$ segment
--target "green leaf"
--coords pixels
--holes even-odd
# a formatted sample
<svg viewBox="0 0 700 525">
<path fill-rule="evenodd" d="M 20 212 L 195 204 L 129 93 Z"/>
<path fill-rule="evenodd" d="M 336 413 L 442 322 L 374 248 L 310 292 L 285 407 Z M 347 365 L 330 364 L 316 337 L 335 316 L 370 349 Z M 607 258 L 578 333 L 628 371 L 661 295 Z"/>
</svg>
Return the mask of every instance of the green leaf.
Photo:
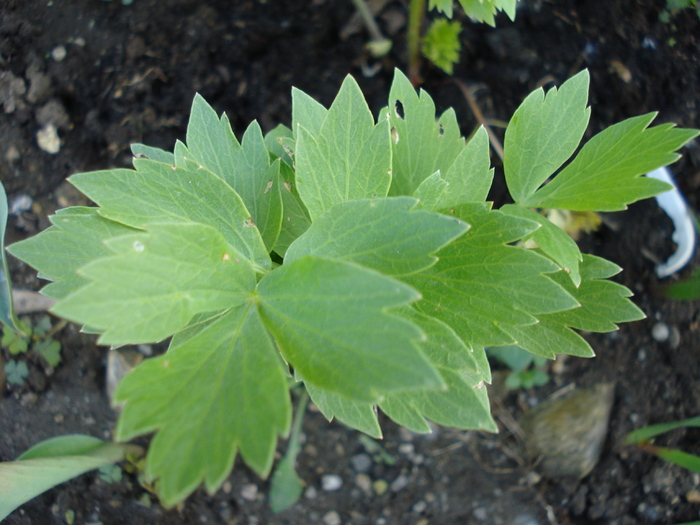
<svg viewBox="0 0 700 525">
<path fill-rule="evenodd" d="M 102 344 L 120 345 L 160 341 L 184 327 L 196 313 L 218 311 L 243 304 L 255 286 L 256 278 L 252 267 L 242 255 L 225 241 L 222 235 L 210 226 L 192 223 L 162 223 L 147 225 L 147 231 L 108 240 L 105 245 L 116 255 L 93 261 L 80 270 L 80 274 L 92 282 L 60 302 L 51 309 L 56 314 L 104 332 L 98 341 Z"/>
<path fill-rule="evenodd" d="M 7 198 L 4 187 L 0 181 L 0 322 L 6 326 L 19 331 L 19 324 L 14 311 L 14 307 L 12 297 L 12 289 L 5 251 L 4 242 L 8 216 L 8 207 Z"/>
<path fill-rule="evenodd" d="M 281 158 L 289 167 L 293 166 L 293 162 L 289 154 L 283 145 L 285 140 L 293 139 L 293 133 L 291 129 L 282 124 L 278 124 L 275 128 L 266 133 L 264 139 L 265 145 L 270 154 L 275 158 Z"/>
<path fill-rule="evenodd" d="M 393 139 L 392 178 L 391 195 L 412 195 L 424 179 L 438 171 L 445 174 L 463 149 L 464 143 L 454 111 L 449 108 L 437 121 L 434 102 L 425 91 L 421 90 L 419 96 L 407 77 L 396 69 L 389 96 L 389 113 Z"/>
<path fill-rule="evenodd" d="M 55 299 L 61 299 L 90 282 L 76 273 L 79 268 L 96 259 L 113 254 L 103 242 L 110 238 L 136 232 L 136 230 L 100 216 L 97 208 L 72 207 L 60 210 L 49 218 L 53 225 L 39 234 L 26 240 L 14 244 L 7 249 L 12 255 L 28 263 L 38 270 L 40 278 L 55 281 L 42 288 L 42 294 Z"/>
<path fill-rule="evenodd" d="M 273 247 L 279 234 L 282 214 L 279 173 L 279 163 L 271 162 L 260 127 L 255 121 L 250 124 L 243 136 L 240 145 L 233 132 L 228 119 L 225 114 L 220 118 L 200 95 L 196 95 L 194 99 L 187 131 L 187 145 L 192 158 L 228 183 L 242 199 L 270 252 Z"/>
<path fill-rule="evenodd" d="M 104 217 L 141 230 L 147 223 L 168 221 L 179 222 L 196 222 L 211 225 L 223 234 L 226 240 L 262 271 L 270 268 L 271 264 L 268 252 L 243 202 L 236 192 L 225 182 L 206 168 L 193 168 L 193 163 L 189 163 L 187 167 L 170 165 L 146 159 L 134 159 L 135 170 L 117 169 L 78 174 L 70 177 L 70 181 L 82 192 L 103 208 L 98 212 Z"/>
<path fill-rule="evenodd" d="M 700 473 L 700 457 L 696 455 L 687 453 L 683 451 L 661 447 L 654 447 L 654 453 L 660 458 L 687 469 L 693 472 Z"/>
<path fill-rule="evenodd" d="M 630 203 L 662 193 L 672 188 L 658 179 L 640 176 L 675 161 L 681 156 L 675 151 L 700 133 L 697 129 L 675 129 L 673 124 L 664 124 L 648 128 L 657 114 L 651 113 L 637 117 L 631 118 L 609 127 L 592 138 L 582 149 L 573 161 L 568 165 L 550 182 L 519 204 L 531 207 L 543 207 L 584 211 L 616 211 L 625 209 Z"/>
<path fill-rule="evenodd" d="M 293 136 L 298 139 L 298 133 L 299 127 L 303 128 L 315 137 L 320 135 L 323 124 L 327 116 L 328 111 L 324 106 L 302 91 L 296 88 L 292 88 L 292 128 Z"/>
<path fill-rule="evenodd" d="M 545 94 L 542 88 L 536 90 L 527 97 L 515 112 L 505 132 L 503 165 L 509 191 L 516 203 L 520 204 L 524 202 L 558 169 L 574 154 L 588 125 L 591 109 L 587 107 L 589 80 L 588 70 L 584 70 L 565 82 L 559 89 L 553 88 Z"/>
<path fill-rule="evenodd" d="M 333 392 L 325 390 L 310 383 L 304 384 L 312 400 L 324 416 L 329 421 L 336 419 L 348 426 L 364 433 L 376 439 L 382 439 L 382 432 L 377 419 L 377 414 L 373 403 L 356 401 Z"/>
<path fill-rule="evenodd" d="M 630 322 L 643 319 L 644 313 L 627 298 L 633 295 L 627 288 L 617 283 L 603 279 L 619 273 L 620 269 L 612 263 L 596 256 L 585 254 L 582 259 L 581 268 L 582 283 L 579 287 L 575 288 L 563 272 L 550 276 L 580 302 L 580 307 L 552 314 L 552 319 L 570 326 L 579 330 L 603 333 L 613 331 L 618 329 L 617 323 Z"/>
<path fill-rule="evenodd" d="M 439 11 L 444 13 L 448 18 L 452 18 L 453 12 L 453 0 L 429 0 L 429 5 L 428 9 L 435 9 Z"/>
<path fill-rule="evenodd" d="M 688 419 L 666 423 L 657 424 L 638 429 L 628 434 L 625 439 L 625 444 L 628 445 L 637 444 L 646 441 L 661 434 L 680 428 L 689 427 L 700 427 L 700 416 L 696 416 Z"/>
<path fill-rule="evenodd" d="M 61 343 L 51 338 L 42 341 L 34 346 L 33 350 L 39 354 L 49 365 L 55 368 L 61 363 L 61 357 L 60 353 L 61 349 Z"/>
<path fill-rule="evenodd" d="M 441 378 L 415 344 L 424 337 L 417 326 L 389 311 L 419 299 L 417 292 L 399 281 L 348 262 L 311 257 L 304 257 L 266 274 L 258 285 L 261 317 L 274 336 L 282 354 L 303 381 L 360 401 L 375 401 L 387 392 L 417 388 L 441 388 Z"/>
<path fill-rule="evenodd" d="M 29 373 L 28 368 L 25 362 L 21 361 L 10 360 L 5 364 L 4 370 L 7 376 L 7 380 L 10 384 L 21 385 L 23 384 Z"/>
<path fill-rule="evenodd" d="M 135 158 L 147 158 L 156 161 L 172 165 L 175 164 L 175 157 L 173 153 L 157 148 L 138 143 L 131 144 L 131 151 Z"/>
<path fill-rule="evenodd" d="M 454 66 L 459 60 L 461 48 L 461 44 L 459 36 L 462 30 L 462 25 L 459 21 L 450 22 L 443 18 L 438 18 L 433 21 L 422 40 L 422 51 L 424 56 L 448 75 L 452 75 Z"/>
<path fill-rule="evenodd" d="M 407 197 L 356 200 L 339 203 L 317 219 L 306 232 L 291 245 L 287 253 L 285 262 L 291 262 L 307 255 L 351 261 L 391 276 L 407 275 L 421 271 L 433 265 L 437 259 L 433 254 L 466 231 L 469 225 L 455 218 L 415 208 L 418 199 Z"/>
<path fill-rule="evenodd" d="M 297 141 L 295 155 L 297 189 L 313 220 L 338 203 L 348 200 L 386 196 L 391 182 L 391 146 L 388 120 L 381 121 L 376 125 L 362 93 L 355 80 L 348 76 L 343 83 L 337 96 L 327 113 L 317 134 L 299 124 L 295 131 Z"/>
<path fill-rule="evenodd" d="M 558 266 L 545 257 L 525 248 L 504 244 L 516 241 L 535 230 L 539 225 L 533 221 L 513 217 L 494 210 L 488 210 L 481 205 L 464 205 L 455 209 L 455 215 L 472 225 L 472 229 L 440 252 L 438 263 L 423 273 L 406 277 L 405 281 L 423 294 L 423 300 L 416 304 L 416 308 L 427 315 L 438 318 L 453 328 L 463 341 L 474 346 L 498 346 L 516 343 L 510 332 L 511 327 L 534 325 L 540 315 L 570 309 L 579 305 L 574 298 L 546 275 L 558 271 Z"/>
<path fill-rule="evenodd" d="M 207 323 L 198 333 L 181 344 L 171 347 L 165 355 L 144 361 L 122 380 L 115 395 L 115 403 L 125 403 L 116 430 L 117 440 L 124 441 L 139 435 L 157 431 L 151 443 L 146 464 L 146 474 L 149 479 L 159 479 L 159 496 L 168 507 L 187 497 L 202 482 L 210 493 L 216 491 L 230 474 L 238 449 L 247 464 L 261 476 L 267 476 L 272 465 L 277 437 L 288 433 L 291 420 L 291 408 L 285 373 L 273 342 L 253 306 L 246 304 L 235 307 Z M 180 462 L 172 458 L 187 458 Z"/>
<path fill-rule="evenodd" d="M 516 0 L 458 0 L 467 15 L 471 18 L 495 27 L 495 16 L 500 10 L 505 11 L 511 20 L 515 20 Z"/>
<path fill-rule="evenodd" d="M 577 244 L 569 235 L 542 215 L 532 210 L 515 205 L 505 205 L 499 210 L 510 215 L 536 221 L 541 227 L 524 239 L 536 242 L 541 251 L 559 265 L 562 270 L 569 276 L 576 287 L 580 286 L 581 280 L 579 266 L 582 256 Z"/>
<path fill-rule="evenodd" d="M 15 461 L 0 463 L 0 520 L 2 520 L 18 507 L 54 486 L 94 469 L 117 462 L 123 459 L 127 450 L 133 446 L 107 443 L 95 438 L 83 435 L 66 435 L 41 442 L 28 450 Z"/>
</svg>

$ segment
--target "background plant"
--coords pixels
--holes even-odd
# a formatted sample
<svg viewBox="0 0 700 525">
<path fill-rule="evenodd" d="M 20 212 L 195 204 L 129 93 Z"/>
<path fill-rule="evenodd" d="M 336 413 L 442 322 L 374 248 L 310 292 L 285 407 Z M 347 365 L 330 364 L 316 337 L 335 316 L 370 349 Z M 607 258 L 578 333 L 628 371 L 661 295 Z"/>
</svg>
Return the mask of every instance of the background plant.
<svg viewBox="0 0 700 525">
<path fill-rule="evenodd" d="M 557 89 L 534 91 L 515 112 L 504 137 L 504 172 L 513 203 L 497 210 L 486 200 L 493 178 L 487 133 L 482 127 L 465 143 L 452 109 L 436 118 L 434 103 L 425 92 L 416 93 L 408 79 L 397 70 L 386 107 L 375 120 L 356 82 L 348 76 L 329 109 L 299 90 L 293 90 L 292 128 L 279 126 L 265 136 L 254 121 L 238 142 L 225 115 L 220 118 L 201 96 L 195 96 L 185 142 L 177 142 L 172 152 L 135 144 L 134 170 L 114 169 L 74 175 L 69 180 L 98 206 L 60 209 L 48 230 L 9 249 L 51 281 L 42 292 L 59 301 L 52 311 L 82 325 L 106 345 L 150 343 L 172 337 L 167 354 L 144 361 L 123 379 L 114 399 L 123 406 L 114 437 L 120 441 L 155 432 L 146 460 L 145 479 L 158 481 L 158 492 L 165 505 L 176 504 L 201 484 L 215 492 L 229 474 L 237 453 L 260 476 L 270 472 L 278 436 L 287 436 L 291 426 L 290 383 L 301 383 L 323 415 L 380 438 L 377 409 L 414 432 L 430 432 L 428 421 L 463 429 L 496 430 L 483 384 L 492 378 L 484 347 L 515 344 L 536 355 L 552 359 L 558 352 L 590 358 L 593 349 L 575 330 L 606 332 L 643 316 L 624 287 L 609 280 L 620 268 L 596 256 L 581 254 L 574 240 L 532 208 L 614 211 L 668 189 L 667 184 L 640 175 L 679 158 L 675 151 L 698 133 L 665 124 L 650 128 L 654 113 L 632 118 L 598 133 L 575 155 L 588 123 L 588 72 L 581 72 Z"/>
</svg>

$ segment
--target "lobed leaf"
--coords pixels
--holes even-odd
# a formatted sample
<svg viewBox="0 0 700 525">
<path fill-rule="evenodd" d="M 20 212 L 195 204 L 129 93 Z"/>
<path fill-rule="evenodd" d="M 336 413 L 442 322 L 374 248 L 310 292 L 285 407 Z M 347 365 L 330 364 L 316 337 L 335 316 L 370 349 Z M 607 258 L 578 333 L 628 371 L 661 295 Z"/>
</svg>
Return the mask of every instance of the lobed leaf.
<svg viewBox="0 0 700 525">
<path fill-rule="evenodd" d="M 402 283 L 379 273 L 348 262 L 306 256 L 286 264 L 263 277 L 258 286 L 260 315 L 275 338 L 283 356 L 294 368 L 297 375 L 306 382 L 359 401 L 375 401 L 387 392 L 417 388 L 438 388 L 442 386 L 440 377 L 416 345 L 424 336 L 415 325 L 390 311 L 420 298 L 416 291 Z"/>
<path fill-rule="evenodd" d="M 343 83 L 335 100 L 326 114 L 317 134 L 297 123 L 296 136 L 295 157 L 297 190 L 313 221 L 336 204 L 349 200 L 386 196 L 391 182 L 391 151 L 388 119 L 381 121 L 376 125 L 362 93 L 355 80 L 348 76 Z"/>
<path fill-rule="evenodd" d="M 78 207 L 71 207 L 59 210 L 50 219 L 52 226 L 37 235 L 8 247 L 8 251 L 16 257 L 26 262 L 38 270 L 40 278 L 52 281 L 42 289 L 42 294 L 55 299 L 61 299 L 89 283 L 88 279 L 79 275 L 77 270 L 91 261 L 113 254 L 103 242 L 107 239 L 136 232 L 135 229 L 107 219 L 101 216 L 98 208 Z"/>
<path fill-rule="evenodd" d="M 251 216 L 238 194 L 222 179 L 205 168 L 194 163 L 176 166 L 145 159 L 134 159 L 136 170 L 116 169 L 77 174 L 70 177 L 70 182 L 102 208 L 98 212 L 105 218 L 142 230 L 147 223 L 168 221 L 181 222 L 195 222 L 209 225 L 220 231 L 228 242 L 263 272 L 271 266 L 268 252 L 258 230 L 251 220 Z"/>
<path fill-rule="evenodd" d="M 419 272 L 433 265 L 437 259 L 433 254 L 467 231 L 468 225 L 455 218 L 415 208 L 418 199 L 407 197 L 388 198 L 347 201 L 336 205 L 317 219 L 306 232 L 291 245 L 287 253 L 285 263 L 291 262 L 308 255 L 350 261 L 392 276 L 408 275 Z"/>
<path fill-rule="evenodd" d="M 187 130 L 187 146 L 192 158 L 225 181 L 242 199 L 268 250 L 271 251 L 279 235 L 282 217 L 282 206 L 280 190 L 279 163 L 271 161 L 260 126 L 255 121 L 250 124 L 239 143 L 232 130 L 227 116 L 223 114 L 220 119 L 214 110 L 200 95 L 196 95 L 193 102 Z"/>
<path fill-rule="evenodd" d="M 649 128 L 656 114 L 650 113 L 637 117 L 631 118 L 609 127 L 592 138 L 582 149 L 573 161 L 567 166 L 549 183 L 521 202 L 522 206 L 566 209 L 577 211 L 614 211 L 626 209 L 628 204 L 668 191 L 672 187 L 661 181 L 641 175 L 676 161 L 680 155 L 674 151 L 699 134 L 698 130 L 674 128 L 674 124 L 664 124 Z"/>
<path fill-rule="evenodd" d="M 509 123 L 505 133 L 503 166 L 509 191 L 515 202 L 519 204 L 526 201 L 542 184 L 574 154 L 588 125 L 591 110 L 587 106 L 589 82 L 588 70 L 584 70 L 562 84 L 559 90 L 553 88 L 546 93 L 540 88 L 529 94 L 515 112 Z"/>
<path fill-rule="evenodd" d="M 389 96 L 389 117 L 394 139 L 392 146 L 392 181 L 390 195 L 412 195 L 422 181 L 438 171 L 445 174 L 464 147 L 464 140 L 461 135 L 454 111 L 450 108 L 436 121 L 435 105 L 426 91 L 420 90 L 420 97 L 406 76 L 396 69 Z"/>
<path fill-rule="evenodd" d="M 159 479 L 159 496 L 166 506 L 171 506 L 185 498 L 202 482 L 210 493 L 216 491 L 230 474 L 238 449 L 245 461 L 255 472 L 264 477 L 271 471 L 278 434 L 287 435 L 291 421 L 291 406 L 285 373 L 273 341 L 262 323 L 255 307 L 250 304 L 240 304 L 208 322 L 192 337 L 177 345 L 172 345 L 165 355 L 145 361 L 122 380 L 115 395 L 115 403 L 124 403 L 116 431 L 117 440 L 127 440 L 136 436 L 156 431 L 150 446 L 145 472 L 150 479 Z M 172 458 L 187 458 L 179 462 Z"/>
<path fill-rule="evenodd" d="M 81 268 L 79 274 L 91 282 L 55 305 L 52 310 L 56 314 L 103 332 L 98 341 L 102 344 L 117 345 L 156 342 L 168 337 L 185 326 L 196 313 L 218 311 L 244 304 L 257 281 L 252 266 L 237 250 L 228 244 L 220 233 L 210 226 L 193 223 L 159 223 L 147 226 L 147 231 L 110 239 L 105 242 L 114 255 L 96 260 Z"/>
<path fill-rule="evenodd" d="M 327 420 L 331 421 L 335 419 L 354 429 L 358 430 L 376 439 L 382 439 L 382 432 L 377 419 L 377 413 L 373 403 L 354 400 L 331 391 L 325 390 L 310 383 L 304 384 L 312 400 Z"/>
<path fill-rule="evenodd" d="M 533 221 L 513 217 L 476 205 L 465 205 L 455 209 L 455 215 L 472 225 L 473 229 L 440 252 L 438 263 L 421 274 L 406 277 L 405 281 L 423 294 L 423 300 L 416 304 L 416 308 L 427 315 L 437 318 L 451 326 L 463 341 L 476 346 L 498 346 L 515 343 L 509 327 L 534 325 L 539 315 L 573 308 L 579 305 L 574 298 L 545 274 L 553 273 L 560 269 L 551 260 L 524 248 L 505 244 L 519 239 L 535 230 L 539 225 Z"/>
</svg>

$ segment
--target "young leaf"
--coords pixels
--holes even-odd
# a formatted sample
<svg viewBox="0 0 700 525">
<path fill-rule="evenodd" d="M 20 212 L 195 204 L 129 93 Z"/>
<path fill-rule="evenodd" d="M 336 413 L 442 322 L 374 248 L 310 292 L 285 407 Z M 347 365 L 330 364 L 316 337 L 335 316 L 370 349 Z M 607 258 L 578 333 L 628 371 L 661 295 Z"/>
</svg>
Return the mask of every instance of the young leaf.
<svg viewBox="0 0 700 525">
<path fill-rule="evenodd" d="M 503 163 L 508 189 L 515 202 L 519 204 L 525 201 L 558 169 L 574 154 L 588 125 L 591 109 L 587 107 L 589 80 L 588 70 L 584 70 L 562 84 L 559 90 L 553 88 L 545 94 L 542 88 L 531 93 L 516 110 L 506 130 L 504 142 L 504 156 Z"/>
<path fill-rule="evenodd" d="M 279 163 L 271 163 L 260 126 L 255 121 L 250 124 L 243 136 L 240 145 L 225 114 L 220 119 L 216 113 L 200 95 L 195 95 L 188 124 L 186 143 L 192 158 L 225 181 L 242 199 L 270 252 L 279 235 L 282 213 L 279 176 Z"/>
<path fill-rule="evenodd" d="M 126 451 L 134 446 L 107 443 L 93 437 L 82 435 L 66 435 L 41 442 L 28 450 L 14 461 L 10 462 L 0 463 L 0 520 L 2 520 L 18 507 L 54 486 L 69 480 L 91 470 L 123 460 Z"/>
<path fill-rule="evenodd" d="M 574 308 L 579 305 L 570 294 L 545 275 L 559 270 L 558 266 L 548 259 L 530 250 L 504 244 L 517 241 L 540 226 L 533 221 L 513 217 L 476 205 L 464 205 L 455 209 L 455 215 L 472 225 L 472 229 L 439 253 L 439 263 L 424 272 L 403 279 L 423 294 L 423 300 L 416 304 L 416 308 L 427 315 L 438 318 L 453 328 L 459 337 L 468 344 L 476 346 L 498 346 L 516 343 L 510 332 L 511 327 L 537 324 L 538 315 Z"/>
<path fill-rule="evenodd" d="M 483 22 L 495 28 L 495 15 L 501 10 L 505 12 L 511 20 L 515 20 L 516 4 L 516 0 L 459 0 L 460 4 L 468 16 L 480 22 Z"/>
<path fill-rule="evenodd" d="M 389 96 L 389 116 L 394 138 L 393 146 L 391 195 L 412 195 L 422 181 L 438 171 L 445 174 L 463 148 L 464 140 L 461 136 L 454 111 L 450 108 L 436 121 L 435 106 L 431 98 L 425 91 L 421 90 L 419 96 L 407 77 L 396 69 Z"/>
<path fill-rule="evenodd" d="M 99 343 L 115 345 L 143 343 L 159 341 L 181 330 L 196 313 L 218 311 L 243 304 L 256 284 L 254 269 L 241 254 L 226 242 L 221 234 L 210 226 L 192 223 L 161 223 L 147 226 L 147 231 L 106 240 L 106 244 L 115 255 L 93 261 L 80 270 L 80 274 L 92 282 L 56 304 L 52 311 L 56 314 L 105 332 L 100 337 Z"/>
<path fill-rule="evenodd" d="M 299 124 L 296 130 L 296 147 L 295 156 L 297 189 L 313 220 L 339 202 L 356 199 L 386 196 L 391 182 L 391 150 L 388 120 L 382 120 L 376 125 L 362 93 L 355 80 L 347 76 L 336 98 L 327 113 L 317 135 Z"/>
<path fill-rule="evenodd" d="M 415 208 L 418 200 L 408 197 L 354 200 L 338 204 L 318 218 L 305 233 L 290 246 L 284 263 L 293 261 L 307 255 L 351 261 L 387 275 L 398 276 L 416 273 L 433 265 L 437 259 L 433 254 L 466 231 L 469 225 L 455 218 Z"/>
<path fill-rule="evenodd" d="M 523 240 L 532 240 L 537 243 L 542 252 L 548 256 L 561 267 L 564 272 L 569 275 L 574 285 L 578 287 L 581 282 L 581 276 L 579 270 L 579 266 L 582 256 L 577 244 L 569 235 L 542 215 L 532 210 L 515 205 L 505 205 L 499 210 L 513 216 L 532 220 L 539 223 L 541 227 L 528 236 Z"/>
<path fill-rule="evenodd" d="M 625 439 L 625 445 L 638 444 L 647 441 L 661 434 L 668 432 L 677 428 L 690 427 L 700 427 L 700 416 L 696 416 L 688 419 L 652 425 L 638 429 L 628 434 Z"/>
<path fill-rule="evenodd" d="M 241 198 L 226 182 L 205 168 L 192 169 L 192 163 L 188 166 L 173 166 L 146 159 L 134 159 L 135 170 L 117 169 L 72 175 L 70 180 L 78 189 L 103 208 L 98 212 L 104 217 L 141 230 L 148 223 L 169 221 L 182 222 L 195 222 L 211 225 L 223 234 L 226 240 L 262 271 L 269 269 L 271 264 L 268 252 L 253 221 Z"/>
<path fill-rule="evenodd" d="M 131 151 L 135 158 L 147 158 L 156 161 L 165 163 L 170 165 L 175 164 L 175 158 L 173 153 L 157 148 L 138 143 L 131 144 Z"/>
<path fill-rule="evenodd" d="M 39 277 L 53 282 L 42 288 L 42 294 L 55 299 L 61 299 L 90 282 L 76 272 L 79 268 L 96 259 L 113 254 L 103 242 L 110 238 L 138 231 L 100 216 L 98 208 L 72 207 L 59 210 L 49 218 L 53 225 L 37 235 L 8 247 L 8 252 L 31 265 L 39 271 Z"/>
<path fill-rule="evenodd" d="M 149 479 L 159 478 L 159 496 L 168 507 L 183 499 L 202 482 L 211 494 L 218 489 L 230 473 L 238 449 L 247 464 L 261 476 L 267 476 L 273 462 L 277 435 L 287 435 L 291 421 L 291 407 L 285 374 L 274 344 L 253 306 L 246 304 L 237 306 L 206 324 L 198 333 L 181 344 L 170 348 L 166 355 L 144 361 L 122 380 L 115 395 L 115 404 L 125 403 L 116 430 L 116 438 L 121 441 L 146 433 L 158 431 L 151 443 L 147 459 L 146 472 Z M 172 458 L 187 458 L 179 462 Z"/>
<path fill-rule="evenodd" d="M 631 118 L 609 127 L 592 138 L 582 149 L 573 161 L 568 165 L 549 183 L 519 204 L 524 206 L 566 209 L 577 211 L 616 211 L 626 209 L 628 204 L 672 189 L 669 185 L 659 180 L 641 175 L 676 161 L 680 155 L 674 151 L 699 134 L 698 130 L 674 128 L 674 124 L 664 124 L 649 128 L 656 114 L 650 113 L 642 116 Z"/>
<path fill-rule="evenodd" d="M 424 56 L 448 75 L 452 74 L 454 65 L 459 61 L 461 46 L 459 36 L 462 30 L 461 22 L 456 21 L 450 22 L 443 18 L 437 18 L 431 25 L 425 35 L 422 42 L 422 51 Z"/>
<path fill-rule="evenodd" d="M 262 319 L 273 334 L 286 361 L 292 365 L 300 378 L 321 388 L 361 401 L 375 401 L 387 392 L 417 388 L 438 388 L 442 386 L 441 378 L 415 344 L 424 337 L 415 325 L 389 311 L 417 300 L 419 296 L 415 290 L 391 278 L 351 263 L 314 257 L 304 257 L 268 273 L 258 284 L 259 304 Z"/>
</svg>

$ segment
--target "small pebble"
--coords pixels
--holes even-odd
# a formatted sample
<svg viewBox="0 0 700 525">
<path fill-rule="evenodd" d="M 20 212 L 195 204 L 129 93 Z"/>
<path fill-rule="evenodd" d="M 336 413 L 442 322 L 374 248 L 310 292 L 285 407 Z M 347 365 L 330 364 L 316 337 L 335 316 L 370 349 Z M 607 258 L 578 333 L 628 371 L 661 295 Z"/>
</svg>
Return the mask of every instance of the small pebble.
<svg viewBox="0 0 700 525">
<path fill-rule="evenodd" d="M 226 494 L 230 494 L 232 490 L 232 483 L 228 480 L 224 482 L 222 486 L 222 491 Z"/>
<path fill-rule="evenodd" d="M 667 324 L 661 323 L 656 323 L 652 329 L 652 336 L 654 340 L 660 343 L 666 342 L 670 336 L 670 330 Z"/>
<path fill-rule="evenodd" d="M 325 525 L 339 525 L 342 523 L 339 514 L 335 511 L 330 511 L 323 516 L 322 520 Z"/>
<path fill-rule="evenodd" d="M 408 477 L 404 474 L 400 474 L 391 484 L 391 489 L 393 492 L 397 492 L 401 490 L 407 486 L 409 482 Z"/>
<path fill-rule="evenodd" d="M 337 491 L 342 487 L 343 483 L 342 479 L 340 476 L 333 474 L 322 475 L 321 481 L 321 485 L 323 490 L 327 492 Z"/>
<path fill-rule="evenodd" d="M 399 452 L 406 455 L 410 455 L 413 454 L 415 449 L 413 444 L 411 443 L 401 443 L 398 448 Z"/>
<path fill-rule="evenodd" d="M 417 514 L 421 514 L 422 513 L 426 510 L 427 506 L 426 502 L 421 500 L 416 503 L 412 508 L 412 512 Z"/>
<path fill-rule="evenodd" d="M 476 507 L 478 508 L 474 509 L 473 514 L 474 518 L 479 521 L 486 521 L 488 514 L 487 515 L 487 510 L 483 507 Z"/>
<path fill-rule="evenodd" d="M 13 145 L 10 145 L 7 150 L 5 156 L 5 158 L 8 163 L 13 164 L 19 160 L 20 158 L 20 154 L 19 150 Z"/>
<path fill-rule="evenodd" d="M 351 463 L 353 467 L 356 472 L 365 473 L 369 471 L 372 465 L 372 461 L 371 457 L 367 454 L 362 453 L 356 455 L 351 458 Z"/>
<path fill-rule="evenodd" d="M 253 484 L 246 484 L 241 490 L 240 494 L 243 499 L 250 501 L 254 501 L 257 497 L 258 489 L 257 485 Z"/>
<path fill-rule="evenodd" d="M 52 50 L 51 55 L 54 60 L 55 61 L 60 63 L 61 62 L 66 58 L 67 52 L 65 47 L 61 45 L 58 46 Z"/>
<path fill-rule="evenodd" d="M 381 479 L 377 480 L 372 483 L 372 487 L 376 495 L 380 496 L 384 494 L 388 488 L 388 484 L 385 480 Z"/>
<path fill-rule="evenodd" d="M 364 493 L 369 493 L 372 488 L 372 483 L 370 478 L 367 474 L 361 473 L 355 477 L 355 482 L 356 486 L 360 488 Z"/>
<path fill-rule="evenodd" d="M 312 500 L 316 498 L 318 493 L 314 486 L 310 486 L 305 490 L 304 496 L 308 499 Z"/>
<path fill-rule="evenodd" d="M 59 152 L 61 143 L 56 127 L 51 124 L 47 124 L 37 132 L 36 137 L 38 146 L 44 151 L 50 154 L 55 154 Z"/>
</svg>

